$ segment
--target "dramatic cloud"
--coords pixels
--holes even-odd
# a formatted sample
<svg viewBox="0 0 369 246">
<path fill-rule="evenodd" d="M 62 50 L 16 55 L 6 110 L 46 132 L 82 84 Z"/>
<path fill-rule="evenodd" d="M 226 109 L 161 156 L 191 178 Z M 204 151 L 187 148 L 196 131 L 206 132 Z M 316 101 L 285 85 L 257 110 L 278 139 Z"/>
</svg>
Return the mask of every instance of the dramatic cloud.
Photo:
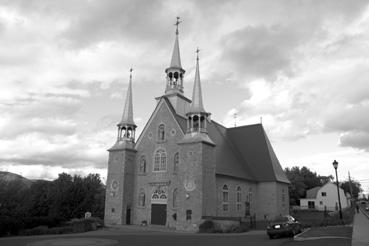
<svg viewBox="0 0 369 246">
<path fill-rule="evenodd" d="M 256 123 L 262 121 L 272 141 L 278 146 L 295 144 L 282 155 L 281 163 L 305 160 L 313 167 L 319 167 L 319 158 L 328 163 L 332 155 L 358 163 L 366 163 L 369 146 L 369 100 L 369 61 L 369 13 L 367 1 L 324 0 L 315 2 L 282 0 L 276 1 L 200 1 L 142 0 L 136 1 L 58 0 L 7 0 L 0 3 L 0 170 L 21 170 L 33 177 L 27 167 L 49 178 L 56 177 L 57 172 L 85 173 L 89 171 L 105 172 L 107 155 L 106 150 L 115 142 L 116 124 L 121 116 L 130 67 L 134 67 L 133 82 L 134 111 L 139 134 L 155 106 L 154 97 L 162 95 L 165 83 L 164 70 L 168 66 L 173 46 L 176 16 L 181 16 L 180 43 L 182 61 L 185 71 L 185 94 L 191 98 L 195 64 L 195 50 L 199 45 L 205 108 L 211 109 L 213 119 L 224 122 L 228 126 Z M 332 141 L 317 152 L 306 155 L 304 151 L 315 148 L 310 139 L 322 138 Z M 355 170 L 362 172 L 369 170 L 357 165 Z M 289 157 L 291 152 L 300 153 L 300 157 Z M 296 146 L 303 141 L 302 147 Z"/>
</svg>

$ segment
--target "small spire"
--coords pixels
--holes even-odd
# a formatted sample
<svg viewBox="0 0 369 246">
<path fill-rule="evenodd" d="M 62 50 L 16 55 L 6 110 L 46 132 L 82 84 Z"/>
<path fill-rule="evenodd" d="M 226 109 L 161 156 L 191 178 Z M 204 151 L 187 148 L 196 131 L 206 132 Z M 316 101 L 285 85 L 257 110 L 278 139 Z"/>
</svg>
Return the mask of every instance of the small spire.
<svg viewBox="0 0 369 246">
<path fill-rule="evenodd" d="M 173 50 L 172 57 L 170 65 L 170 67 L 175 68 L 182 68 L 181 63 L 179 47 L 178 34 L 179 34 L 178 29 L 178 25 L 183 21 L 179 21 L 180 17 L 177 17 L 177 20 L 175 24 L 176 26 L 176 35 L 175 42 Z"/>
<path fill-rule="evenodd" d="M 198 47 L 196 51 L 197 55 L 196 69 L 195 76 L 194 85 L 192 98 L 192 102 L 190 107 L 190 111 L 191 113 L 195 113 L 206 112 L 203 106 L 202 95 L 201 85 L 199 67 L 199 51 Z"/>
<path fill-rule="evenodd" d="M 133 120 L 133 112 L 132 93 L 132 73 L 133 69 L 131 67 L 130 69 L 130 76 L 129 83 L 126 96 L 125 104 L 121 121 L 120 121 L 119 125 L 135 125 L 134 121 Z"/>
</svg>

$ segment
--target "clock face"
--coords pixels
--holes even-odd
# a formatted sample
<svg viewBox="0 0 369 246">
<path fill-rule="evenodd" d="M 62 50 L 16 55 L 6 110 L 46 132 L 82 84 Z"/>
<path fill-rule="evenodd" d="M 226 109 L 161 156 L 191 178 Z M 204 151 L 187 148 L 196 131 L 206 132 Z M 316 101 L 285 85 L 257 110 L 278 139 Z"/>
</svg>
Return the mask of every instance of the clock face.
<svg viewBox="0 0 369 246">
<path fill-rule="evenodd" d="M 189 192 L 194 190 L 196 189 L 196 185 L 194 180 L 192 179 L 186 179 L 184 182 L 184 186 L 185 190 Z"/>
<path fill-rule="evenodd" d="M 113 180 L 111 183 L 111 188 L 114 190 L 118 189 L 119 183 L 117 180 Z"/>
</svg>

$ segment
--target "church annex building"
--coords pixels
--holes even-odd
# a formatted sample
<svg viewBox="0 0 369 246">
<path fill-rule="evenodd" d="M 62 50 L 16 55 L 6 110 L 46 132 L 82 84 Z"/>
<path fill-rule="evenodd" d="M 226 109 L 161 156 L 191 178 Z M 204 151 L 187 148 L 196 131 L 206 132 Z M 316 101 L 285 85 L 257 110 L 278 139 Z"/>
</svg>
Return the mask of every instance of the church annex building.
<svg viewBox="0 0 369 246">
<path fill-rule="evenodd" d="M 165 71 L 166 75 L 165 94 L 157 98 L 157 106 L 136 142 L 135 134 L 136 126 L 133 119 L 132 90 L 132 72 L 131 74 L 122 118 L 118 125 L 118 135 L 116 143 L 109 149 L 108 172 L 106 188 L 105 216 L 104 220 L 106 225 L 137 224 L 145 224 L 160 225 L 181 230 L 196 231 L 200 223 L 206 219 L 221 220 L 246 220 L 252 216 L 258 221 L 289 213 L 288 186 L 289 182 L 275 154 L 262 125 L 258 124 L 227 128 L 210 119 L 210 114 L 203 106 L 198 51 L 193 91 L 191 100 L 183 94 L 183 80 L 185 72 L 181 64 L 178 36 L 178 20 L 175 41 L 170 65 Z"/>
</svg>

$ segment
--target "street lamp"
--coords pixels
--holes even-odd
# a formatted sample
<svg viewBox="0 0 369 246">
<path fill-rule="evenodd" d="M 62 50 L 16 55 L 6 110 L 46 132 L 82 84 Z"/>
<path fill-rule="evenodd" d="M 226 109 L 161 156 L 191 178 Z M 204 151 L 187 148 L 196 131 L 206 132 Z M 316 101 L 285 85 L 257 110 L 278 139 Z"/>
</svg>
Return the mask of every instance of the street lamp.
<svg viewBox="0 0 369 246">
<path fill-rule="evenodd" d="M 339 211 L 340 219 L 342 222 L 342 213 L 341 202 L 340 198 L 339 185 L 337 171 L 338 166 L 338 162 L 335 160 L 334 159 L 333 166 L 335 170 L 336 178 L 337 191 L 338 195 Z"/>
</svg>

